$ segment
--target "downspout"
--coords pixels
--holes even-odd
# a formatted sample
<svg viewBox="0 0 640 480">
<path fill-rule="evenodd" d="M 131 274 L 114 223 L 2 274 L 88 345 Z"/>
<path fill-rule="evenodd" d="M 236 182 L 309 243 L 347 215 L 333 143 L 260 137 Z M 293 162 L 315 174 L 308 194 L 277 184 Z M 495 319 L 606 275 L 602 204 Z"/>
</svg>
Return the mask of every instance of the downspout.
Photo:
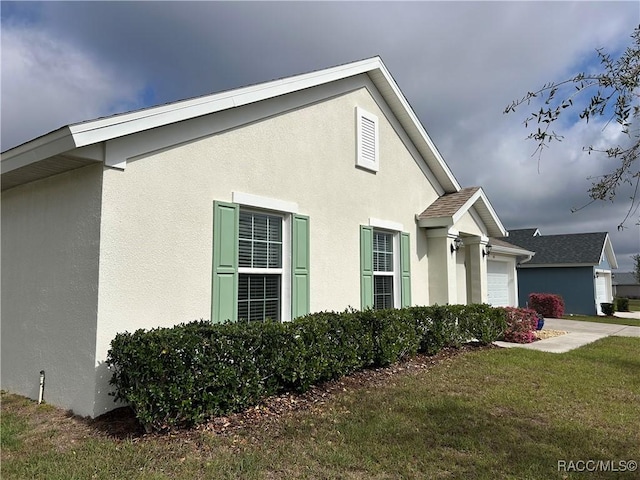
<svg viewBox="0 0 640 480">
<path fill-rule="evenodd" d="M 39 393 L 38 400 L 38 404 L 40 404 L 43 402 L 43 398 L 45 382 L 45 371 L 41 369 L 40 374 Z"/>
</svg>

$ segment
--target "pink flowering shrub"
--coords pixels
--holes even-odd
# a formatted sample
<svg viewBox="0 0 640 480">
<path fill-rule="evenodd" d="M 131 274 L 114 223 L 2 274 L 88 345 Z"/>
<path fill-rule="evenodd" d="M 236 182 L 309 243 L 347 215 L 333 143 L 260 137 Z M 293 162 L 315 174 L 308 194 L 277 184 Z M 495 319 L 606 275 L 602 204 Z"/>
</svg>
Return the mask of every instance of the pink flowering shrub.
<svg viewBox="0 0 640 480">
<path fill-rule="evenodd" d="M 559 318 L 563 316 L 565 307 L 564 300 L 560 295 L 543 293 L 531 293 L 529 296 L 528 306 L 532 309 L 539 313 L 544 317 L 549 318 Z"/>
<path fill-rule="evenodd" d="M 536 340 L 535 332 L 537 328 L 538 318 L 536 311 L 530 309 L 526 309 L 510 307 L 505 307 L 507 319 L 507 327 L 503 335 L 503 340 L 508 342 L 519 343 L 530 343 Z"/>
</svg>

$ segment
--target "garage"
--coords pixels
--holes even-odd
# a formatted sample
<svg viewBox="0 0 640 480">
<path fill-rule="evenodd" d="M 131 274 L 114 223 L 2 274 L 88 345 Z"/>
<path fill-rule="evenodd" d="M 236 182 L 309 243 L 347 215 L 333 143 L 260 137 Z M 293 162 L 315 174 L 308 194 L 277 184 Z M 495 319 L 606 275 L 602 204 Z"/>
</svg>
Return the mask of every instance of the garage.
<svg viewBox="0 0 640 480">
<path fill-rule="evenodd" d="M 598 272 L 597 271 L 595 281 L 596 303 L 597 314 L 602 314 L 601 303 L 612 302 L 609 288 L 607 288 L 610 284 L 610 273 Z"/>
<path fill-rule="evenodd" d="M 488 303 L 493 306 L 510 306 L 509 295 L 509 265 L 507 262 L 495 261 L 487 261 L 487 293 Z"/>
</svg>

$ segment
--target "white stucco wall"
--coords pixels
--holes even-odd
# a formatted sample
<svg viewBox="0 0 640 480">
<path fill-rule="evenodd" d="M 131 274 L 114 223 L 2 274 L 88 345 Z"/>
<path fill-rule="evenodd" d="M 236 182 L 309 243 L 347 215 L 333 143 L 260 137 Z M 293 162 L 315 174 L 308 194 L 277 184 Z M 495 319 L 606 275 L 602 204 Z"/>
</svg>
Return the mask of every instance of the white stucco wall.
<svg viewBox="0 0 640 480">
<path fill-rule="evenodd" d="M 96 319 L 102 165 L 86 167 L 10 189 L 2 193 L 1 218 L 2 225 L 1 362 L 1 383 L 3 389 L 38 399 L 39 371 L 45 369 L 46 379 L 44 399 L 52 404 L 64 406 L 81 415 L 93 415 L 94 398 Z"/>
<path fill-rule="evenodd" d="M 475 221 L 471 214 L 467 210 L 462 216 L 454 225 L 453 228 L 464 234 L 479 236 L 486 236 L 487 232 Z"/>
<path fill-rule="evenodd" d="M 416 225 L 415 214 L 421 212 L 437 198 L 436 192 L 367 89 L 361 88 L 351 92 L 229 131 L 148 154 L 128 162 L 125 170 L 106 169 L 104 173 L 97 353 L 97 360 L 104 358 L 110 341 L 117 332 L 210 318 L 211 302 L 213 200 L 232 201 L 232 192 L 236 191 L 297 203 L 300 213 L 310 216 L 311 310 L 341 310 L 350 306 L 360 308 L 359 225 L 367 225 L 370 218 L 400 223 L 411 236 L 412 299 L 414 304 L 429 304 L 426 246 L 426 235 Z M 380 120 L 380 172 L 374 173 L 355 167 L 356 143 L 355 106 L 376 114 Z M 98 390 L 106 388 L 106 374 L 98 383 Z M 96 405 L 96 414 L 112 405 L 108 404 Z"/>
</svg>

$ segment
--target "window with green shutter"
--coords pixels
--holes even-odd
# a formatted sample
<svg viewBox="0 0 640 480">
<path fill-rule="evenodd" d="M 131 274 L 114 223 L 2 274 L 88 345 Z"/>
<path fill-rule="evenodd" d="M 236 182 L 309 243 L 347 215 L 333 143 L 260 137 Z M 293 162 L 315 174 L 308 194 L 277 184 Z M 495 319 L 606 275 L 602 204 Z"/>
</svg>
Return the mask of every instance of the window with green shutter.
<svg viewBox="0 0 640 480">
<path fill-rule="evenodd" d="M 381 309 L 411 306 L 410 239 L 408 233 L 379 230 L 369 226 L 360 226 L 361 284 L 361 308 Z"/>
<path fill-rule="evenodd" d="M 212 322 L 237 321 L 287 320 L 309 313 L 310 286 L 309 237 L 309 218 L 304 216 L 245 208 L 235 203 L 214 202 L 212 309 Z"/>
</svg>

